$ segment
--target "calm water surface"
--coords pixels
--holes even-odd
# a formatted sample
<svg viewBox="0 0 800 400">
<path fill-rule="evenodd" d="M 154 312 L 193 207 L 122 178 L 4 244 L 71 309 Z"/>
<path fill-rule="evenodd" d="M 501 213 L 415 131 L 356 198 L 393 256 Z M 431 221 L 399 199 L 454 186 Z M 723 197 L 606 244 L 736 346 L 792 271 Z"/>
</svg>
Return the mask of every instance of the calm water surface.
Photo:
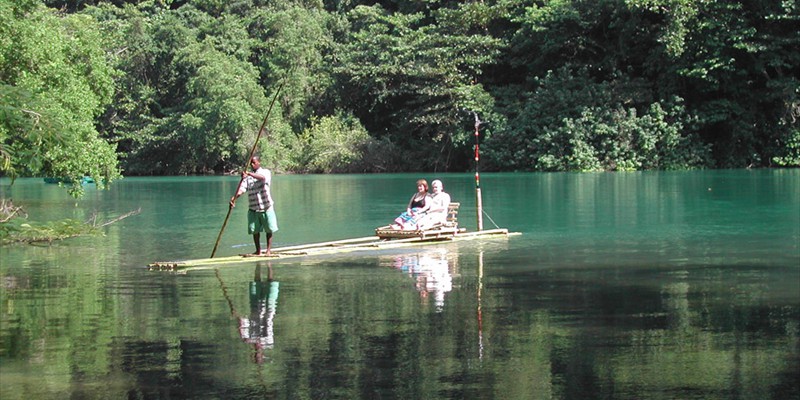
<svg viewBox="0 0 800 400">
<path fill-rule="evenodd" d="M 209 257 L 238 177 L 126 178 L 103 192 L 88 186 L 85 198 L 76 201 L 40 179 L 0 180 L 0 196 L 25 207 L 32 221 L 53 221 L 67 218 L 108 220 L 140 207 L 142 213 L 103 228 L 105 236 L 73 239 L 46 245 L 4 245 L 0 249 L 0 399 L 94 398 L 496 399 L 800 399 L 800 170 L 578 174 L 485 174 L 482 178 L 485 228 L 504 227 L 523 234 L 506 239 L 303 259 L 263 261 L 177 273 L 146 271 L 152 261 Z M 473 177 L 469 174 L 275 176 L 273 187 L 280 227 L 274 246 L 368 236 L 403 210 L 418 178 L 442 178 L 454 201 L 462 202 L 460 224 L 473 231 L 476 212 Z M 217 256 L 252 251 L 252 241 L 245 231 L 245 206 L 233 211 Z"/>
</svg>

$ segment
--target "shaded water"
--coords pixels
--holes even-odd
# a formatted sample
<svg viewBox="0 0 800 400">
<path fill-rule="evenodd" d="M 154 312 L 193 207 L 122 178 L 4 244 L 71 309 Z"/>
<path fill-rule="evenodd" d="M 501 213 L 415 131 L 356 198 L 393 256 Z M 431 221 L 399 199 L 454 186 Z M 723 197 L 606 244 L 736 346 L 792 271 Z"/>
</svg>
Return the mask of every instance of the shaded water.
<svg viewBox="0 0 800 400">
<path fill-rule="evenodd" d="M 126 178 L 105 192 L 88 188 L 85 199 L 71 201 L 63 190 L 36 179 L 0 180 L 1 195 L 25 206 L 32 220 L 111 218 L 141 207 L 141 214 L 108 226 L 103 237 L 73 239 L 44 246 L 0 246 L 0 398 L 428 398 L 578 399 L 583 398 L 800 399 L 800 170 L 764 171 L 710 171 L 613 174 L 487 174 L 482 177 L 485 228 L 501 226 L 524 234 L 507 239 L 294 260 L 274 260 L 173 274 L 147 271 L 145 265 L 156 260 L 209 257 L 238 178 L 232 177 Z M 274 246 L 368 236 L 404 208 L 418 175 L 276 176 L 273 183 L 280 228 Z M 460 222 L 470 230 L 475 228 L 474 182 L 471 174 L 424 174 L 425 179 L 442 178 L 453 199 L 462 203 Z M 220 244 L 219 257 L 253 250 L 244 228 L 245 208 L 236 207 Z"/>
</svg>

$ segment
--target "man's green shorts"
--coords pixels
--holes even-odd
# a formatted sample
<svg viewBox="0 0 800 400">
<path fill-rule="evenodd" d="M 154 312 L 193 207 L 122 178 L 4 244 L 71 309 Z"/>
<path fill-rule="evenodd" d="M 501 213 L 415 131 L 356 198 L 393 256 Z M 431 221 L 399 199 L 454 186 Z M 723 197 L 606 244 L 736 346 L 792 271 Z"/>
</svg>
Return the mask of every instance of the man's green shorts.
<svg viewBox="0 0 800 400">
<path fill-rule="evenodd" d="M 263 231 L 269 233 L 278 231 L 277 218 L 273 207 L 266 211 L 258 211 L 248 210 L 248 232 L 250 235 Z"/>
</svg>

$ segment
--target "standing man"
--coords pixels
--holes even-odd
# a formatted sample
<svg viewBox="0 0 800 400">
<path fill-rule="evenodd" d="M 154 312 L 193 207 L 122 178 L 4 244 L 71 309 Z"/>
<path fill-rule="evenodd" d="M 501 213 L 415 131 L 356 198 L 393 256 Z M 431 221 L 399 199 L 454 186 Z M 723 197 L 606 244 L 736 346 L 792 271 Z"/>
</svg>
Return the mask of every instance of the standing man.
<svg viewBox="0 0 800 400">
<path fill-rule="evenodd" d="M 253 235 L 256 250 L 254 255 L 264 255 L 271 256 L 271 248 L 273 233 L 278 231 L 277 218 L 274 209 L 274 203 L 270 193 L 271 181 L 271 171 L 261 167 L 260 157 L 254 155 L 250 161 L 252 171 L 243 171 L 242 176 L 242 181 L 236 194 L 230 200 L 231 207 L 235 207 L 236 198 L 247 191 L 249 204 L 248 215 L 248 233 Z M 262 254 L 260 239 L 260 233 L 263 229 L 266 233 L 266 252 Z"/>
</svg>

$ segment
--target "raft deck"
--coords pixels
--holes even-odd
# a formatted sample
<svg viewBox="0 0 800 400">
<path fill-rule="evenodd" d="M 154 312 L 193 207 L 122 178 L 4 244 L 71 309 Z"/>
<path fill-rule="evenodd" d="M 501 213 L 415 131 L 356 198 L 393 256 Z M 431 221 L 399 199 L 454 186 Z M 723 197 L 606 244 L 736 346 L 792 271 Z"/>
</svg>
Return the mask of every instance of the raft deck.
<svg viewBox="0 0 800 400">
<path fill-rule="evenodd" d="M 148 265 L 149 270 L 166 271 L 178 271 L 196 267 L 215 266 L 273 259 L 280 260 L 321 255 L 325 255 L 408 247 L 448 242 L 493 238 L 505 238 L 520 233 L 511 233 L 506 229 L 497 229 L 469 232 L 457 228 L 456 230 L 438 230 L 419 232 L 405 232 L 409 236 L 392 239 L 382 238 L 378 235 L 358 238 L 283 247 L 273 248 L 271 256 L 259 255 L 240 255 L 224 257 L 188 260 L 155 262 Z"/>
</svg>

